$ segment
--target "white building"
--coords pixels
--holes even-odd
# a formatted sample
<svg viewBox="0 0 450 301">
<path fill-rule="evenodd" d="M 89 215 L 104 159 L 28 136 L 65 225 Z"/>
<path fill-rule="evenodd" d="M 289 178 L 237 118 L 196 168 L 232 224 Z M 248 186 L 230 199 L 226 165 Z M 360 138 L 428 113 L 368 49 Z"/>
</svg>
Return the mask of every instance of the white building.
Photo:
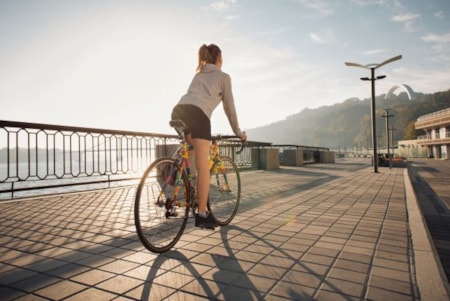
<svg viewBox="0 0 450 301">
<path fill-rule="evenodd" d="M 423 146 L 426 150 L 427 157 L 434 158 L 449 159 L 450 151 L 450 108 L 448 108 L 443 110 L 422 116 L 418 118 L 415 124 L 415 128 L 416 130 L 420 129 L 425 131 L 425 135 L 417 137 L 417 146 Z"/>
</svg>

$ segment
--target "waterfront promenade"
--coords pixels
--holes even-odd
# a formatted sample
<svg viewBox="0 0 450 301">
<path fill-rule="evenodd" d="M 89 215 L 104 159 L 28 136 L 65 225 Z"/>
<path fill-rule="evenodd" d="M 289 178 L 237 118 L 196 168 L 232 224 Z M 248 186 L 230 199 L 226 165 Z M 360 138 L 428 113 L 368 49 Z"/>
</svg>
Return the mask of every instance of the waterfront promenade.
<svg viewBox="0 0 450 301">
<path fill-rule="evenodd" d="M 430 241 L 406 168 L 379 167 L 379 173 L 373 173 L 368 159 L 337 159 L 336 164 L 317 164 L 300 167 L 285 167 L 271 171 L 251 171 L 242 173 L 243 194 L 239 211 L 232 225 L 213 231 L 195 229 L 191 220 L 182 238 L 173 250 L 161 255 L 150 253 L 140 243 L 135 232 L 133 214 L 134 187 L 127 187 L 0 202 L 0 300 L 347 300 L 448 300 L 447 281 Z M 420 180 L 421 171 L 417 168 L 416 173 Z"/>
</svg>

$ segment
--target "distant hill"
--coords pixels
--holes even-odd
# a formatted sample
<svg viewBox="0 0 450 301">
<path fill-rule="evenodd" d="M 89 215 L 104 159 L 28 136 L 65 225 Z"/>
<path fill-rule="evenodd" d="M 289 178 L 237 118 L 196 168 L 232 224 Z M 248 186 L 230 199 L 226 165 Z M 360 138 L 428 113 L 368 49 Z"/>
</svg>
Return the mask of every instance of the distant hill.
<svg viewBox="0 0 450 301">
<path fill-rule="evenodd" d="M 249 138 L 254 141 L 269 142 L 276 144 L 289 144 L 315 146 L 334 148 L 351 148 L 355 146 L 371 146 L 371 124 L 370 99 L 361 100 L 356 98 L 352 98 L 331 106 L 325 106 L 315 109 L 305 109 L 298 113 L 289 116 L 284 120 L 253 129 L 247 130 Z M 389 119 L 390 128 L 394 127 L 394 141 L 402 140 L 408 135 L 411 139 L 411 133 L 408 133 L 408 127 L 420 116 L 450 107 L 450 90 L 431 94 L 416 93 L 417 99 L 410 102 L 405 92 L 396 95 L 392 95 L 389 100 L 384 100 L 385 94 L 376 97 L 376 107 L 378 143 L 382 148 L 386 143 L 386 118 L 381 117 L 385 114 L 385 109 L 389 108 L 389 115 L 395 115 Z"/>
</svg>

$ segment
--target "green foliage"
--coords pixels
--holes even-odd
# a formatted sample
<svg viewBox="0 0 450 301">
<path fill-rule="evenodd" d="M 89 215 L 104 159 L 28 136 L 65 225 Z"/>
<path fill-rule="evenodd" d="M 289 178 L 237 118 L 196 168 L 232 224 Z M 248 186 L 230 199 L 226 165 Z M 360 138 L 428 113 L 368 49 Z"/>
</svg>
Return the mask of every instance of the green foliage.
<svg viewBox="0 0 450 301">
<path fill-rule="evenodd" d="M 409 122 L 411 123 L 407 126 L 405 134 L 403 138 L 403 140 L 411 140 L 415 139 L 420 135 L 420 131 L 415 129 L 415 122 Z"/>
<path fill-rule="evenodd" d="M 247 131 L 250 140 L 257 141 L 271 142 L 275 144 L 290 144 L 316 146 L 335 148 L 353 147 L 355 145 L 367 146 L 371 141 L 371 116 L 369 99 L 361 100 L 353 98 L 340 103 L 315 109 L 305 109 L 298 113 L 289 116 L 284 120 Z M 418 117 L 424 115 L 450 107 L 450 90 L 431 94 L 417 93 L 417 100 L 410 101 L 405 93 L 394 95 L 388 100 L 384 100 L 384 95 L 378 96 L 376 100 L 377 132 L 379 133 L 380 145 L 382 146 L 385 140 L 385 118 L 381 117 L 385 114 L 385 109 L 389 107 L 389 114 L 395 116 L 389 119 L 390 128 L 394 128 L 394 141 L 412 139 L 418 135 L 422 135 L 421 131 L 416 132 L 413 128 L 408 130 Z"/>
</svg>

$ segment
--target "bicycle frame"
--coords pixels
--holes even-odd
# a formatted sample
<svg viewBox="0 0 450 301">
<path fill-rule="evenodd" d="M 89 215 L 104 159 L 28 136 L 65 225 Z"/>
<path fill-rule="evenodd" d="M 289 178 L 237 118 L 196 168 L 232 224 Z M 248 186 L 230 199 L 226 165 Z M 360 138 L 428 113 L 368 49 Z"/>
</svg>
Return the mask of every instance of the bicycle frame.
<svg viewBox="0 0 450 301">
<path fill-rule="evenodd" d="M 213 166 L 215 166 L 215 168 L 220 168 L 221 173 L 223 174 L 225 183 L 227 190 L 231 190 L 230 189 L 226 173 L 224 164 L 220 159 L 219 152 L 219 148 L 217 143 L 214 139 L 211 145 L 211 153 L 209 157 L 209 168 L 210 172 Z M 215 173 L 217 183 L 219 183 L 219 175 L 218 170 L 214 170 L 214 175 Z M 214 164 L 218 162 L 220 164 Z"/>
<path fill-rule="evenodd" d="M 175 182 L 174 198 L 170 204 L 166 204 L 166 209 L 169 210 L 174 203 L 180 207 L 191 207 L 193 199 L 192 198 L 193 184 L 189 158 L 189 151 L 193 147 L 185 142 L 183 142 L 174 154 L 173 157 L 176 161 L 176 166 L 172 166 L 170 171 L 165 181 L 164 185 L 169 185 L 173 179 Z M 186 187 L 186 200 L 185 204 L 181 203 L 177 198 L 179 190 L 182 186 L 182 178 L 183 172 L 186 172 L 189 184 L 189 187 Z M 160 199 L 163 195 L 164 189 L 162 189 L 159 194 Z M 174 168 L 177 168 L 176 178 L 172 178 L 175 172 Z"/>
<path fill-rule="evenodd" d="M 174 166 L 172 167 L 164 185 L 168 185 L 173 180 L 175 180 L 175 187 L 174 196 L 177 196 L 182 186 L 182 175 L 184 171 L 186 173 L 190 188 L 188 186 L 186 193 L 191 197 L 186 197 L 186 202 L 184 205 L 175 198 L 171 201 L 181 207 L 189 206 L 190 207 L 193 201 L 195 188 L 193 184 L 191 165 L 189 158 L 189 151 L 193 149 L 193 146 L 183 141 L 173 156 L 177 163 L 178 171 L 179 171 L 176 175 L 176 179 L 171 178 L 175 173 Z M 224 177 L 224 179 L 227 190 L 230 190 L 224 164 L 220 159 L 219 152 L 219 147 L 215 139 L 214 139 L 211 145 L 208 165 L 211 172 L 212 167 L 219 168 L 221 173 Z M 215 173 L 217 183 L 219 183 L 219 175 L 218 170 L 214 170 L 214 175 Z M 160 193 L 160 198 L 162 196 L 164 189 Z"/>
</svg>

